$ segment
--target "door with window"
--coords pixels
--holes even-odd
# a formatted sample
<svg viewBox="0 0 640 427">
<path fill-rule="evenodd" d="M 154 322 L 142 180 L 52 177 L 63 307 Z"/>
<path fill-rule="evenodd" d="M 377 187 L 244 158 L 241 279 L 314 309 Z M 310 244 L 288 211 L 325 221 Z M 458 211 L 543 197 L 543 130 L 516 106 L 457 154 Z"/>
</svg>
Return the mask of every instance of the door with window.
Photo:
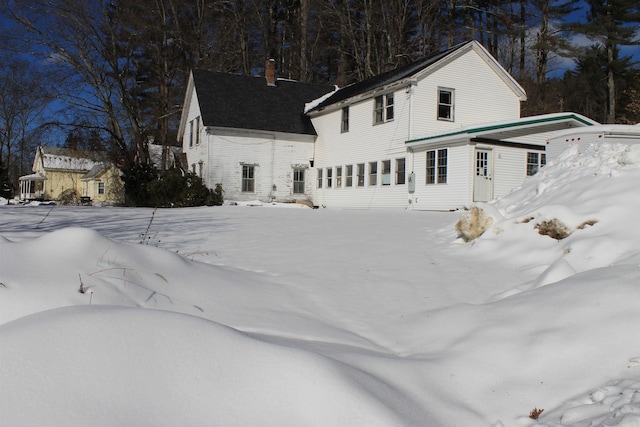
<svg viewBox="0 0 640 427">
<path fill-rule="evenodd" d="M 474 192 L 474 201 L 490 201 L 493 197 L 493 174 L 492 151 L 487 149 L 476 149 L 475 160 Z"/>
</svg>

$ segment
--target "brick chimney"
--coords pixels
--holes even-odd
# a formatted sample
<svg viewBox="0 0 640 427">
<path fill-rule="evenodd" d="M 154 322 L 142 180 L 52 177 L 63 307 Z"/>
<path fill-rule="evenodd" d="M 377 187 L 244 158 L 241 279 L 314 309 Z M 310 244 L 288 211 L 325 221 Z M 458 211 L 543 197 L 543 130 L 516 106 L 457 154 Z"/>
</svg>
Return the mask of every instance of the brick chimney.
<svg viewBox="0 0 640 427">
<path fill-rule="evenodd" d="M 268 86 L 276 86 L 276 66 L 275 61 L 274 59 L 270 59 L 266 61 L 265 70 L 265 76 L 267 83 Z"/>
</svg>

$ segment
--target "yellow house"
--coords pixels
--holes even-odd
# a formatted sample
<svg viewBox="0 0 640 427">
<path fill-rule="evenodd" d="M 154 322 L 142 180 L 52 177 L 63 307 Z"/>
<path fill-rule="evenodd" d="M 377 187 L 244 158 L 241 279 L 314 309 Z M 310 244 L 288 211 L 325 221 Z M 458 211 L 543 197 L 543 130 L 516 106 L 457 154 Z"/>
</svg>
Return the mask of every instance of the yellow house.
<svg viewBox="0 0 640 427">
<path fill-rule="evenodd" d="M 20 200 L 51 200 L 71 203 L 82 200 L 83 202 L 120 203 L 124 200 L 124 190 L 119 170 L 111 163 L 106 160 L 106 156 L 102 153 L 93 153 L 58 147 L 45 147 L 39 146 L 36 152 L 31 175 L 20 177 Z"/>
</svg>

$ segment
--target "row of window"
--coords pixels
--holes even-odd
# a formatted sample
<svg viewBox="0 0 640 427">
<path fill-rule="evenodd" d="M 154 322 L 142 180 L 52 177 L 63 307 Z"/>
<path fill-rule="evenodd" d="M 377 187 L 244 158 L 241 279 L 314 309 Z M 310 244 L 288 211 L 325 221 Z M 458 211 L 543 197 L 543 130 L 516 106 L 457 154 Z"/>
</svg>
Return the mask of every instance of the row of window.
<svg viewBox="0 0 640 427">
<path fill-rule="evenodd" d="M 392 172 L 392 160 L 375 161 L 350 165 L 322 168 L 317 168 L 317 188 L 330 188 L 359 187 L 381 185 L 391 185 L 393 175 L 393 182 L 397 185 L 401 185 L 406 183 L 406 162 L 405 158 L 399 158 L 394 160 Z"/>
<path fill-rule="evenodd" d="M 394 119 L 394 93 L 388 93 L 374 97 L 373 122 L 374 125 L 388 122 Z M 454 121 L 454 90 L 447 88 L 438 88 L 437 120 Z M 342 107 L 341 132 L 344 133 L 349 132 L 349 106 Z"/>
<path fill-rule="evenodd" d="M 393 175 L 395 185 L 402 185 L 406 183 L 406 158 L 398 158 L 394 160 L 392 169 L 392 160 L 375 161 L 350 165 L 321 168 L 317 168 L 317 188 L 342 188 L 372 186 L 381 185 L 386 186 L 391 184 Z M 425 169 L 425 184 L 446 184 L 448 180 L 448 148 L 430 150 L 425 153 L 426 160 Z M 255 192 L 255 164 L 243 164 L 242 169 L 242 177 L 241 192 Z M 528 152 L 527 157 L 527 176 L 535 175 L 546 163 L 546 157 L 544 153 Z M 293 194 L 304 194 L 306 169 L 302 168 L 293 168 Z M 199 162 L 199 173 L 201 177 L 203 164 Z M 195 174 L 195 163 L 192 167 Z"/>
</svg>

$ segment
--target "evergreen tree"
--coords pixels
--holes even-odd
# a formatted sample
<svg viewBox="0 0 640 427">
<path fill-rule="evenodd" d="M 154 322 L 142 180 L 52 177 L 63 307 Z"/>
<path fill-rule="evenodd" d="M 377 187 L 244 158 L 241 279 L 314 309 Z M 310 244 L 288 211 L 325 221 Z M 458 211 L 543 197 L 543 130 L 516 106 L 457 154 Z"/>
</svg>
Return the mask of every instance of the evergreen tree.
<svg viewBox="0 0 640 427">
<path fill-rule="evenodd" d="M 610 0 L 604 1 L 588 0 L 589 10 L 586 23 L 572 25 L 575 32 L 581 33 L 600 44 L 606 54 L 606 70 L 607 108 L 606 123 L 616 123 L 616 112 L 617 94 L 616 85 L 622 71 L 627 70 L 631 63 L 630 57 L 620 58 L 619 53 L 620 46 L 627 45 L 639 45 L 640 41 L 636 37 L 637 26 L 632 25 L 640 22 L 640 3 L 636 0 Z"/>
</svg>

